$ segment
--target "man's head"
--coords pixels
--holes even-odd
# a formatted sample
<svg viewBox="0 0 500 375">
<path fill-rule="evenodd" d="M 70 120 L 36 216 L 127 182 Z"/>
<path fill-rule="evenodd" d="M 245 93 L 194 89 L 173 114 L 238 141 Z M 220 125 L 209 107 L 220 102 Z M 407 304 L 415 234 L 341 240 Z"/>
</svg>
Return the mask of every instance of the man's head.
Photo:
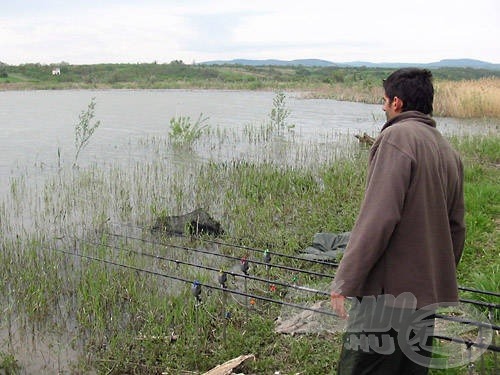
<svg viewBox="0 0 500 375">
<path fill-rule="evenodd" d="M 383 110 L 386 112 L 387 120 L 402 112 L 413 110 L 419 111 L 425 114 L 432 115 L 433 107 L 434 88 L 432 82 L 432 74 L 428 69 L 407 68 L 403 68 L 392 73 L 387 79 L 383 81 L 384 92 L 384 101 Z"/>
</svg>

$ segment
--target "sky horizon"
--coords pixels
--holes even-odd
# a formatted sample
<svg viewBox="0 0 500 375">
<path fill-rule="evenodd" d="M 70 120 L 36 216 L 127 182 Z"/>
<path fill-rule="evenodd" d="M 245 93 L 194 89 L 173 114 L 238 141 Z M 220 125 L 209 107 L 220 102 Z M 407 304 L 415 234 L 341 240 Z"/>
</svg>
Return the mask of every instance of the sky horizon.
<svg viewBox="0 0 500 375">
<path fill-rule="evenodd" d="M 361 0 L 348 4 L 342 1 L 310 0 L 306 3 L 277 0 L 255 0 L 246 4 L 227 0 L 163 0 L 72 0 L 20 0 L 2 3 L 0 18 L 0 62 L 12 65 L 30 63 L 53 64 L 64 62 L 71 64 L 128 63 L 168 63 L 177 59 L 187 63 L 221 60 L 246 59 L 258 60 L 271 59 L 285 60 L 318 59 L 339 63 L 357 61 L 380 63 L 429 63 L 447 59 L 473 59 L 496 64 L 500 64 L 500 50 L 497 39 L 500 34 L 500 3 L 496 0 L 477 0 L 473 3 L 463 0 L 446 1 L 426 0 L 393 3 Z"/>
</svg>

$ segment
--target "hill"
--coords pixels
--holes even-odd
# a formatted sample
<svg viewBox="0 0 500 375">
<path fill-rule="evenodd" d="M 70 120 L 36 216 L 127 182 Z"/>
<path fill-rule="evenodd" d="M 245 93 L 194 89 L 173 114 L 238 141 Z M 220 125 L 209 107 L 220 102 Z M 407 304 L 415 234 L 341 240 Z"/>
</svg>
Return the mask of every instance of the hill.
<svg viewBox="0 0 500 375">
<path fill-rule="evenodd" d="M 231 60 L 219 60 L 203 62 L 200 64 L 209 65 L 233 65 L 256 66 L 296 66 L 319 67 L 324 67 L 337 66 L 337 64 L 325 60 L 317 59 L 299 59 L 287 61 L 288 60 L 268 59 L 261 60 L 241 59 L 235 59 Z"/>
<path fill-rule="evenodd" d="M 296 66 L 319 67 L 330 67 L 334 66 L 341 67 L 356 67 L 379 68 L 394 68 L 409 67 L 434 68 L 468 68 L 477 69 L 500 70 L 500 64 L 495 64 L 478 60 L 470 59 L 446 59 L 430 63 L 403 63 L 391 62 L 375 63 L 362 61 L 344 62 L 339 63 L 318 59 L 281 60 L 273 59 L 258 60 L 244 59 L 234 59 L 232 60 L 220 60 L 203 62 L 200 64 L 209 65 L 234 65 L 257 66 Z"/>
</svg>

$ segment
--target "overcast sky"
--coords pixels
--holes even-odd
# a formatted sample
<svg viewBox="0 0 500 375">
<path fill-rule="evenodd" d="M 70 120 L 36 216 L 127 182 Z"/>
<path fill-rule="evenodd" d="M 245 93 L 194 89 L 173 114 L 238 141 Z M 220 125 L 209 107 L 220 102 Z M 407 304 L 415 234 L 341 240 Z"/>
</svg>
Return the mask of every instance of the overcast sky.
<svg viewBox="0 0 500 375">
<path fill-rule="evenodd" d="M 163 63 L 181 59 L 186 63 L 240 58 L 255 59 L 281 59 L 285 60 L 316 58 L 336 62 L 360 61 L 381 62 L 431 62 L 449 58 L 470 58 L 500 64 L 500 1 L 496 0 L 379 0 L 310 0 L 306 1 L 280 0 L 187 0 L 183 1 L 165 0 L 0 0 L 0 61 L 10 64 L 35 63 L 50 64 L 64 61 L 73 64 L 157 62 Z"/>
</svg>

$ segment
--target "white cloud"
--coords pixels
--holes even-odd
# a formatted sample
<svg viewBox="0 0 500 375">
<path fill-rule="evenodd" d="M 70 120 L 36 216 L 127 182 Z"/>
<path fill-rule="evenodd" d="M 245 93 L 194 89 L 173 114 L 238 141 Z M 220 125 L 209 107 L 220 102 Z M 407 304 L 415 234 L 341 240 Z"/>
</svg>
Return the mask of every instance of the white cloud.
<svg viewBox="0 0 500 375">
<path fill-rule="evenodd" d="M 359 0 L 354 2 L 311 0 L 299 3 L 286 0 L 239 2 L 226 0 L 212 1 L 195 0 L 191 1 L 127 0 L 67 2 L 51 0 L 41 2 L 21 0 L 9 3 L 0 15 L 0 60 L 8 63 L 39 62 L 46 63 L 64 61 L 75 63 L 169 61 L 179 59 L 189 62 L 215 59 L 248 58 L 319 58 L 334 61 L 366 60 L 373 61 L 402 61 L 425 62 L 448 58 L 470 57 L 500 63 L 500 51 L 497 47 L 497 37 L 500 33 L 500 6 L 496 0 L 476 0 L 473 5 L 464 0 L 442 1 L 426 0 L 394 3 Z"/>
</svg>

